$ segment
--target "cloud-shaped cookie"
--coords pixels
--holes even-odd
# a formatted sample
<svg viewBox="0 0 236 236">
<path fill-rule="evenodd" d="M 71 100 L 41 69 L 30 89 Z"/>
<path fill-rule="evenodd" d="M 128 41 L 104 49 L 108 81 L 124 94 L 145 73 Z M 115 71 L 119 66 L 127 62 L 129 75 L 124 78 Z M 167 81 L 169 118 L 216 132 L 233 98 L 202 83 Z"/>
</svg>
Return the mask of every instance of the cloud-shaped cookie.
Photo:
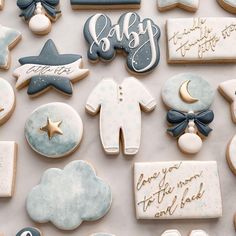
<svg viewBox="0 0 236 236">
<path fill-rule="evenodd" d="M 51 222 L 58 228 L 64 230 L 72 230 L 76 228 L 84 221 L 94 221 L 104 216 L 110 208 L 112 200 L 111 188 L 103 180 L 96 176 L 95 170 L 87 162 L 81 161 L 73 161 L 66 166 L 63 170 L 54 168 L 47 170 L 42 176 L 40 184 L 32 189 L 27 198 L 27 210 L 30 217 L 35 221 L 41 223 Z"/>
</svg>

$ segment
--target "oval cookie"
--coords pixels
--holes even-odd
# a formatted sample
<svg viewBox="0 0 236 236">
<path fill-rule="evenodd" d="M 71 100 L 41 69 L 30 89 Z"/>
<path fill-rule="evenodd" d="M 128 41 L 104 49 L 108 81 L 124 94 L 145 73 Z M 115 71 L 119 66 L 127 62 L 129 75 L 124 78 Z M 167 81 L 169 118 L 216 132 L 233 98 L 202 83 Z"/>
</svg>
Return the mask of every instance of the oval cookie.
<svg viewBox="0 0 236 236">
<path fill-rule="evenodd" d="M 14 110 L 15 106 L 15 96 L 14 91 L 10 84 L 5 80 L 0 78 L 0 125 L 1 125 L 7 121 L 10 117 Z"/>
<path fill-rule="evenodd" d="M 64 103 L 49 103 L 38 108 L 33 112 L 26 122 L 25 127 L 25 135 L 28 142 L 32 149 L 38 153 L 46 157 L 53 158 L 59 158 L 67 155 L 73 152 L 78 146 L 81 140 L 83 132 L 83 126 L 82 121 L 80 117 L 76 111 L 70 106 Z"/>
</svg>

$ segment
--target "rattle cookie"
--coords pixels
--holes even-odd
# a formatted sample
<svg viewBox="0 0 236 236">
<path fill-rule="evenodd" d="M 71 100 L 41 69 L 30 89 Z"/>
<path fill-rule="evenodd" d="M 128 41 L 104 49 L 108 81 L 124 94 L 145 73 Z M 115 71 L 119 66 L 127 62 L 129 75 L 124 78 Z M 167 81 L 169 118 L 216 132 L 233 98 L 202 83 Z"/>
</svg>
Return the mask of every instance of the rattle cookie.
<svg viewBox="0 0 236 236">
<path fill-rule="evenodd" d="M 29 25 L 30 30 L 34 33 L 39 35 L 43 35 L 48 34 L 51 30 L 51 21 L 56 21 L 60 15 L 59 4 L 60 0 L 17 0 L 17 6 L 20 8 L 21 12 L 20 17 L 22 17 Z"/>
<path fill-rule="evenodd" d="M 176 138 L 178 138 L 178 144 L 181 151 L 188 154 L 194 154 L 200 151 L 202 144 L 202 137 L 207 137 L 212 130 L 208 125 L 213 121 L 214 117 L 214 112 L 208 109 L 212 103 L 214 98 L 214 91 L 208 82 L 201 78 L 200 76 L 192 74 L 179 74 L 166 81 L 166 82 L 162 89 L 162 98 L 165 105 L 170 109 L 167 114 L 167 120 L 172 126 L 167 131 Z"/>
<path fill-rule="evenodd" d="M 91 114 L 95 115 L 100 112 L 100 136 L 103 147 L 106 153 L 111 155 L 120 153 L 120 143 L 121 135 L 122 133 L 123 146 L 125 155 L 135 155 L 139 151 L 141 136 L 141 108 L 147 112 L 151 111 L 156 107 L 156 102 L 154 98 L 138 80 L 132 77 L 130 77 L 123 80 L 122 84 L 118 84 L 112 79 L 104 79 L 94 88 L 89 97 L 86 104 L 86 111 Z"/>
<path fill-rule="evenodd" d="M 89 49 L 87 54 L 90 61 L 92 62 L 96 62 L 100 59 L 104 61 L 111 61 L 116 55 L 116 51 L 123 51 L 127 57 L 127 66 L 128 70 L 134 73 L 144 73 L 152 71 L 159 63 L 160 53 L 158 42 L 161 34 L 159 28 L 151 19 L 147 18 L 142 21 L 137 13 L 131 12 L 122 14 L 116 25 L 112 25 L 110 18 L 104 14 L 97 14 L 90 17 L 85 24 L 84 29 L 84 36 L 89 45 Z"/>
<path fill-rule="evenodd" d="M 18 60 L 22 66 L 16 69 L 13 74 L 17 79 L 16 86 L 17 90 L 29 85 L 27 93 L 31 96 L 36 96 L 41 94 L 46 91 L 50 88 L 54 88 L 60 92 L 69 96 L 73 94 L 72 84 L 87 76 L 90 70 L 86 69 L 82 69 L 82 57 L 77 54 L 59 54 L 57 48 L 52 40 L 48 40 L 45 44 L 39 55 L 40 56 L 35 56 L 25 57 Z"/>
<path fill-rule="evenodd" d="M 9 83 L 5 80 L 1 78 L 0 79 L 0 125 L 4 124 L 10 117 L 12 114 L 15 108 L 15 94 L 13 89 Z"/>
<path fill-rule="evenodd" d="M 63 169 L 52 168 L 45 171 L 39 184 L 30 191 L 27 198 L 26 205 L 27 211 L 32 220 L 39 223 L 45 223 L 50 222 L 59 229 L 64 230 L 73 230 L 80 226 L 83 221 L 94 221 L 99 219 L 106 215 L 111 206 L 112 200 L 112 194 L 109 185 L 96 175 L 94 168 L 91 165 L 84 161 L 74 161 L 70 163 Z"/>
<path fill-rule="evenodd" d="M 181 236 L 181 233 L 177 230 L 168 230 L 164 232 L 161 236 Z M 201 230 L 194 230 L 188 235 L 191 236 L 209 236 L 205 231 Z"/>
<path fill-rule="evenodd" d="M 236 13 L 236 0 L 217 0 L 220 6 L 227 11 L 231 13 Z"/>
<path fill-rule="evenodd" d="M 157 0 L 158 5 L 158 9 L 161 11 L 164 11 L 172 9 L 176 7 L 182 8 L 182 9 L 193 12 L 197 11 L 197 10 L 199 6 L 199 0 L 168 0 L 170 1 L 164 0 Z"/>
<path fill-rule="evenodd" d="M 83 126 L 82 121 L 78 113 L 70 106 L 64 103 L 55 102 L 43 105 L 36 109 L 30 116 L 26 122 L 25 127 L 25 136 L 31 148 L 38 153 L 46 157 L 51 158 L 58 158 L 66 156 L 70 154 L 77 149 L 79 145 L 82 138 L 83 130 Z"/>
<path fill-rule="evenodd" d="M 40 230 L 36 228 L 28 227 L 25 228 L 19 231 L 16 235 L 17 236 L 43 236 Z"/>
</svg>

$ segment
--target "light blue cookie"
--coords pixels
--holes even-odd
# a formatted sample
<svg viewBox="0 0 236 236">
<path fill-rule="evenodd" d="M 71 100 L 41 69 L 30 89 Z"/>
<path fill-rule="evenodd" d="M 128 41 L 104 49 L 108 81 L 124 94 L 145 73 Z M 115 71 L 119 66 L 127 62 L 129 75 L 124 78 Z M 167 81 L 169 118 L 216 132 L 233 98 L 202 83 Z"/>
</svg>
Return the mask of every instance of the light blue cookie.
<svg viewBox="0 0 236 236">
<path fill-rule="evenodd" d="M 163 101 L 168 108 L 177 110 L 185 112 L 194 111 L 192 112 L 197 112 L 205 110 L 209 108 L 213 101 L 215 92 L 211 86 L 207 81 L 203 79 L 199 76 L 194 74 L 184 73 L 186 74 L 180 74 L 173 77 L 167 80 L 162 89 L 162 97 Z M 181 90 L 183 94 L 181 97 Z"/>
<path fill-rule="evenodd" d="M 112 200 L 111 188 L 103 180 L 96 176 L 95 170 L 87 162 L 81 161 L 73 161 L 66 166 L 63 170 L 55 168 L 48 169 L 43 175 L 41 179 L 40 184 L 32 189 L 27 198 L 27 204 L 26 202 L 27 211 L 31 219 L 39 223 L 43 223 L 50 222 L 60 229 L 65 230 L 74 230 L 84 221 L 94 221 L 99 219 L 105 215 L 110 208 Z"/>
<path fill-rule="evenodd" d="M 82 137 L 83 131 L 83 126 L 82 121 L 80 117 L 76 111 L 70 106 L 64 103 L 49 103 L 38 108 L 33 112 L 26 122 L 25 127 L 25 135 L 28 142 L 32 149 L 38 153 L 44 156 L 51 158 L 59 158 L 68 155 L 76 149 L 80 143 Z M 55 125 L 56 130 L 50 133 L 50 131 Z"/>
</svg>

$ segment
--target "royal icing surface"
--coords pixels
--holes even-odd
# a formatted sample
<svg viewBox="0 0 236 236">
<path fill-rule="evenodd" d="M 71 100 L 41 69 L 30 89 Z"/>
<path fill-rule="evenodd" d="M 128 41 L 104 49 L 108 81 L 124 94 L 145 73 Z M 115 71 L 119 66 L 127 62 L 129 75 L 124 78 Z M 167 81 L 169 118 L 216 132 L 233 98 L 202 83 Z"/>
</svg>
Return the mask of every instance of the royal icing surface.
<svg viewBox="0 0 236 236">
<path fill-rule="evenodd" d="M 32 96 L 36 95 L 45 91 L 50 87 L 52 87 L 63 93 L 71 96 L 73 92 L 71 84 L 85 77 L 89 73 L 88 69 L 82 69 L 82 56 L 75 54 L 59 54 L 53 41 L 52 40 L 48 40 L 41 51 L 39 56 L 34 56 L 21 58 L 19 61 L 22 66 L 16 69 L 13 74 L 17 79 L 16 88 L 20 89 L 28 84 L 29 84 L 28 90 L 28 94 Z"/>
<path fill-rule="evenodd" d="M 164 232 L 161 236 L 181 236 L 181 233 L 177 230 L 168 230 Z M 208 236 L 208 235 L 205 231 L 201 230 L 193 230 L 190 234 L 189 236 Z"/>
<path fill-rule="evenodd" d="M 50 104 L 43 105 L 36 109 L 30 116 L 26 122 L 25 127 L 25 135 L 28 142 L 32 149 L 38 153 L 46 157 L 53 158 L 59 158 L 67 155 L 74 151 L 78 146 L 82 138 L 83 130 L 83 126 L 82 121 L 78 113 L 70 106 L 64 103 L 48 103 Z"/>
<path fill-rule="evenodd" d="M 16 169 L 16 160 L 17 146 L 15 142 L 5 141 L 1 141 L 0 144 L 0 197 L 12 197 L 14 190 L 15 175 Z"/>
<path fill-rule="evenodd" d="M 19 231 L 16 235 L 17 236 L 42 236 L 41 232 L 37 229 L 35 228 L 29 227 L 27 227 Z"/>
<path fill-rule="evenodd" d="M 94 114 L 100 113 L 100 135 L 102 144 L 104 149 L 107 154 L 115 154 L 119 153 L 121 132 L 122 134 L 124 149 L 124 153 L 127 155 L 135 155 L 138 151 L 140 146 L 141 132 L 141 114 L 140 105 L 145 111 L 150 111 L 155 108 L 156 102 L 154 98 L 137 79 L 131 77 L 123 80 L 122 84 L 117 84 L 113 79 L 104 79 L 97 85 L 88 98 L 86 105 L 86 109 L 89 113 Z"/>
<path fill-rule="evenodd" d="M 50 222 L 60 229 L 65 230 L 72 230 L 77 228 L 84 221 L 94 221 L 99 219 L 105 215 L 110 208 L 112 200 L 111 188 L 103 180 L 96 176 L 95 170 L 87 163 L 83 161 L 73 161 L 66 166 L 63 170 L 55 168 L 49 169 L 44 173 L 41 179 L 40 184 L 32 189 L 27 198 L 27 211 L 30 217 L 35 221 L 39 223 L 43 223 Z"/>
<path fill-rule="evenodd" d="M 197 10 L 197 9 L 199 5 L 199 0 L 157 0 L 158 6 L 159 9 L 161 10 L 170 9 L 176 7 L 180 7 L 186 9 L 192 10 L 193 11 Z"/>
<path fill-rule="evenodd" d="M 5 123 L 12 113 L 15 107 L 15 95 L 13 89 L 9 83 L 5 80 L 0 78 L 0 125 L 4 123 Z"/>
<path fill-rule="evenodd" d="M 147 18 L 142 21 L 137 13 L 129 12 L 121 15 L 118 24 L 112 25 L 110 18 L 104 14 L 96 14 L 89 18 L 85 24 L 84 29 L 84 34 L 85 38 L 89 44 L 88 57 L 91 61 L 96 61 L 100 59 L 107 61 L 109 61 L 115 57 L 117 50 L 123 50 L 127 55 L 127 67 L 132 72 L 139 73 L 143 73 L 151 71 L 158 65 L 160 57 L 159 47 L 158 43 L 160 36 L 160 29 L 152 20 Z"/>
<path fill-rule="evenodd" d="M 171 19 L 167 20 L 167 30 L 168 52 L 168 63 L 185 63 L 189 62 L 202 63 L 206 61 L 213 62 L 236 62 L 236 48 L 232 46 L 236 41 L 236 18 L 224 17 L 226 18 L 185 18 Z"/>
<path fill-rule="evenodd" d="M 135 197 L 136 215 L 137 219 L 178 219 L 211 218 L 216 218 L 222 216 L 222 207 L 220 187 L 218 172 L 217 167 L 217 163 L 213 161 L 198 162 L 194 161 L 179 161 L 177 162 L 167 162 L 145 163 L 135 163 L 134 168 L 134 187 Z"/>
<path fill-rule="evenodd" d="M 190 236 L 209 236 L 205 231 L 201 230 L 193 230 L 190 234 Z"/>
<path fill-rule="evenodd" d="M 228 146 L 227 151 L 227 160 L 230 168 L 235 175 L 236 175 L 236 134 L 231 140 Z"/>
<path fill-rule="evenodd" d="M 232 13 L 236 13 L 236 0 L 217 0 L 220 5 L 226 10 Z"/>
</svg>

